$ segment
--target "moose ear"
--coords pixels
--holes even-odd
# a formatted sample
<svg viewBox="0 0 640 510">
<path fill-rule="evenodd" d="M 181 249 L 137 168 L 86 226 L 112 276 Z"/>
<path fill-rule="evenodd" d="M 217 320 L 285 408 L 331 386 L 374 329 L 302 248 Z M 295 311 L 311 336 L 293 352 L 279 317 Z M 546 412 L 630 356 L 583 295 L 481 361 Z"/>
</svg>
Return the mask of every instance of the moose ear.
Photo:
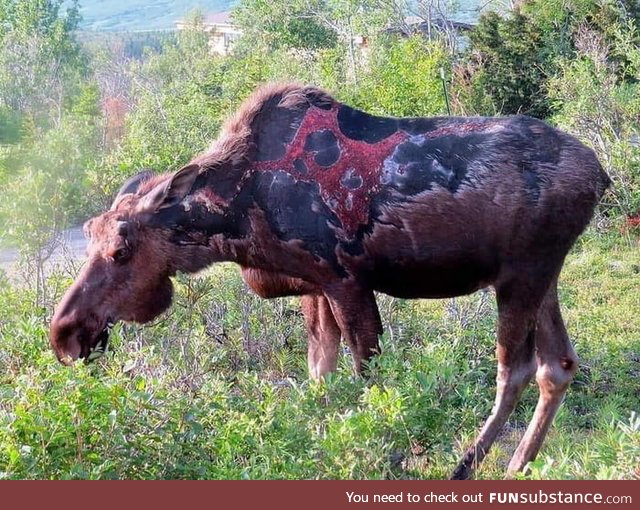
<svg viewBox="0 0 640 510">
<path fill-rule="evenodd" d="M 113 210 L 122 197 L 126 194 L 131 194 L 136 193 L 141 183 L 153 177 L 155 173 L 149 170 L 144 170 L 133 176 L 128 179 L 121 187 L 114 199 L 112 203 L 111 209 Z"/>
<path fill-rule="evenodd" d="M 145 195 L 141 200 L 137 208 L 141 212 L 156 212 L 162 209 L 173 206 L 181 202 L 184 198 L 191 190 L 195 181 L 199 174 L 200 166 L 196 164 L 190 164 L 181 169 L 168 179 L 158 184 Z"/>
</svg>

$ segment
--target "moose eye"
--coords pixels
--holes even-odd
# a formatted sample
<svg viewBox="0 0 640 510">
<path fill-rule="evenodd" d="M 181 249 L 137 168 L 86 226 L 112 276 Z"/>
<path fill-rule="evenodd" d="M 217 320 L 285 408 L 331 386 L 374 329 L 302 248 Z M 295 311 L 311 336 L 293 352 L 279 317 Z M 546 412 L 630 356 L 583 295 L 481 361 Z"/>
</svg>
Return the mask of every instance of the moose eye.
<svg viewBox="0 0 640 510">
<path fill-rule="evenodd" d="M 131 252 L 130 248 L 128 246 L 124 246 L 119 248 L 113 253 L 112 257 L 115 262 L 120 264 L 125 262 L 130 258 Z"/>
</svg>

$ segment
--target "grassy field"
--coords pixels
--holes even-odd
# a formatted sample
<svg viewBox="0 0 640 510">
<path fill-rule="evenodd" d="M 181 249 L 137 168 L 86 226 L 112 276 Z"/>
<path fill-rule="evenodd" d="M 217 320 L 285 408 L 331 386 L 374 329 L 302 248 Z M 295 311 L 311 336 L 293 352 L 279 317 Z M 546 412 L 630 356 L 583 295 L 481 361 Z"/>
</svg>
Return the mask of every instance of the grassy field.
<svg viewBox="0 0 640 510">
<path fill-rule="evenodd" d="M 48 346 L 46 320 L 52 309 L 33 309 L 34 294 L 0 281 L 0 478 L 446 478 L 492 407 L 496 365 L 494 357 L 495 307 L 491 292 L 444 301 L 402 301 L 380 296 L 381 313 L 385 320 L 384 353 L 375 363 L 370 381 L 352 377 L 346 352 L 337 373 L 321 384 L 306 380 L 305 337 L 295 298 L 264 302 L 248 292 L 233 266 L 220 265 L 196 278 L 177 278 L 177 300 L 170 313 L 148 327 L 118 325 L 111 336 L 113 352 L 93 365 L 59 366 Z M 535 478 L 640 478 L 640 247 L 637 239 L 589 235 L 578 244 L 566 263 L 561 282 L 562 305 L 582 366 L 530 475 Z M 509 456 L 532 413 L 538 393 L 530 387 L 494 449 L 476 476 L 480 478 L 502 478 Z M 57 275 L 48 281 L 52 304 L 72 280 Z"/>
</svg>

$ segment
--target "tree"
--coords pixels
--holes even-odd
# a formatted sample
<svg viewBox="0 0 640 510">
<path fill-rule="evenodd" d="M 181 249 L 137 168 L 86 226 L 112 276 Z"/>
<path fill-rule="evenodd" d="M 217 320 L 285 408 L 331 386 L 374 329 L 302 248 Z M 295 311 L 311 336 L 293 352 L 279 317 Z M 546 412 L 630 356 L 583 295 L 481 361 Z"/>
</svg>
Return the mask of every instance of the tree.
<svg viewBox="0 0 640 510">
<path fill-rule="evenodd" d="M 494 111 L 480 113 L 526 113 L 543 119 L 550 113 L 543 86 L 546 74 L 553 63 L 546 61 L 543 48 L 544 33 L 526 17 L 519 13 L 512 13 L 508 18 L 503 18 L 493 11 L 480 18 L 482 19 L 470 36 L 470 52 L 468 58 L 477 65 L 471 78 L 480 90 L 479 94 L 484 94 L 490 98 Z"/>
<path fill-rule="evenodd" d="M 482 16 L 470 36 L 470 44 L 465 57 L 455 71 L 458 101 L 473 112 L 485 114 L 497 113 L 526 113 L 543 119 L 554 113 L 554 107 L 547 97 L 548 82 L 559 70 L 558 63 L 561 59 L 574 58 L 578 52 L 576 44 L 579 33 L 585 27 L 602 37 L 605 44 L 613 44 L 618 27 L 638 19 L 640 7 L 636 0 L 522 0 L 504 16 L 492 11 Z M 623 74 L 628 61 L 625 55 L 610 55 L 611 59 L 621 64 L 615 71 Z"/>
<path fill-rule="evenodd" d="M 632 25 L 618 29 L 614 44 L 610 45 L 605 42 L 605 36 L 585 28 L 576 36 L 577 52 L 576 58 L 559 60 L 559 73 L 549 81 L 549 98 L 557 112 L 552 121 L 578 136 L 596 151 L 602 164 L 613 181 L 613 185 L 606 201 L 609 209 L 629 217 L 640 212 L 640 147 L 638 143 L 638 120 L 640 116 L 640 48 L 637 44 L 637 29 Z M 614 59 L 613 55 L 624 55 L 629 64 L 625 65 L 624 75 L 619 70 L 621 64 Z"/>
<path fill-rule="evenodd" d="M 313 50 L 340 47 L 346 55 L 347 69 L 347 79 L 351 82 L 357 81 L 362 61 L 361 49 L 366 45 L 369 39 L 378 35 L 398 13 L 396 2 L 383 2 L 376 0 L 294 0 L 290 2 L 269 2 L 261 0 L 243 0 L 235 11 L 234 16 L 249 36 L 247 40 L 251 41 L 257 38 L 271 48 L 285 47 L 291 49 Z"/>
<path fill-rule="evenodd" d="M 428 41 L 421 35 L 417 34 L 408 38 L 391 37 L 378 39 L 371 47 L 371 54 L 367 66 L 363 71 L 357 86 L 343 88 L 341 95 L 347 101 L 369 112 L 383 115 L 402 116 L 426 116 L 446 113 L 445 102 L 440 75 L 440 70 L 448 67 L 448 55 L 443 45 L 436 41 Z"/>
<path fill-rule="evenodd" d="M 311 49 L 327 48 L 336 45 L 336 37 L 334 32 L 316 20 L 309 9 L 311 3 L 298 1 L 290 2 L 274 2 L 263 0 L 243 0 L 233 12 L 233 17 L 250 40 L 259 40 L 272 49 L 284 48 Z M 315 1 L 318 6 L 323 2 Z"/>
<path fill-rule="evenodd" d="M 50 254 L 60 230 L 85 212 L 85 171 L 93 163 L 99 150 L 100 116 L 97 87 L 88 74 L 86 62 L 74 33 L 79 21 L 77 0 L 66 2 L 62 0 L 0 0 L 0 142 L 5 144 L 0 153 L 0 184 L 3 190 L 0 205 L 0 230 L 2 241 L 17 245 L 36 285 L 38 300 L 44 296 L 44 280 L 43 263 Z"/>
<path fill-rule="evenodd" d="M 77 28 L 79 21 L 78 0 L 71 1 L 69 7 L 62 13 L 63 0 L 0 0 L 0 106 L 35 119 L 39 125 L 46 125 L 50 122 L 59 123 L 66 103 L 76 93 L 77 76 L 85 74 L 86 66 L 73 32 Z"/>
<path fill-rule="evenodd" d="M 221 67 L 223 58 L 209 55 L 207 34 L 201 28 L 202 16 L 196 13 L 191 18 L 191 28 L 178 33 L 176 39 L 165 41 L 160 52 L 149 52 L 142 61 L 132 60 L 128 62 L 126 70 L 131 89 L 131 110 L 127 116 L 124 137 L 119 148 L 106 157 L 105 166 L 110 169 L 105 173 L 97 170 L 90 175 L 95 187 L 104 189 L 104 195 L 108 195 L 121 183 L 122 179 L 144 167 L 160 170 L 176 169 L 196 153 L 206 148 L 216 134 L 220 124 L 220 101 L 223 77 Z"/>
</svg>

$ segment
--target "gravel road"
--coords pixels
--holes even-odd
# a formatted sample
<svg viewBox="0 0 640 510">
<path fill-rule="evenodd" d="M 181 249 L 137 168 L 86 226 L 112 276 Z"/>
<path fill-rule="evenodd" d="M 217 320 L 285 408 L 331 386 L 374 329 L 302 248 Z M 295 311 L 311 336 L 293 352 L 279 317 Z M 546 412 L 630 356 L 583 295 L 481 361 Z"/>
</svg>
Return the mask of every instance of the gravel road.
<svg viewBox="0 0 640 510">
<path fill-rule="evenodd" d="M 47 268 L 64 266 L 66 262 L 72 261 L 79 264 L 85 257 L 86 240 L 84 237 L 81 226 L 63 231 L 61 241 L 55 250 L 52 256 L 46 263 Z M 10 276 L 14 274 L 19 256 L 19 250 L 11 247 L 4 249 L 0 249 L 0 270 L 4 270 Z"/>
</svg>

